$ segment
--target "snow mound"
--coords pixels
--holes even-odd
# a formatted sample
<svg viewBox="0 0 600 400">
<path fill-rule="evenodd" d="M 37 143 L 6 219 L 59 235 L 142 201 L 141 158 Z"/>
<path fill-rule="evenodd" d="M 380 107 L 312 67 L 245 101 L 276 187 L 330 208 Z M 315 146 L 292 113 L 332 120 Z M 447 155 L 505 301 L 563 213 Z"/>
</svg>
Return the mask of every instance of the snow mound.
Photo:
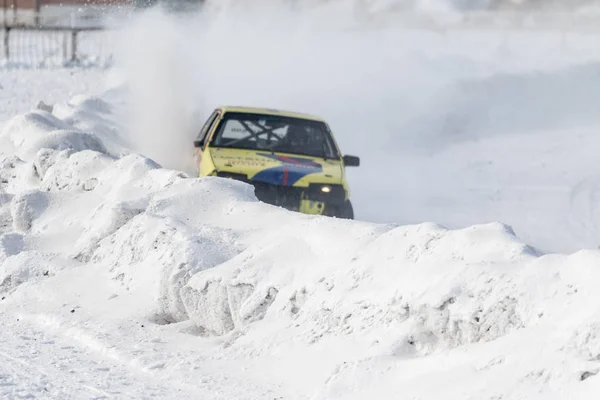
<svg viewBox="0 0 600 400">
<path fill-rule="evenodd" d="M 381 397 L 371 383 L 378 382 L 383 394 L 397 392 L 400 384 L 407 395 L 422 396 L 423 376 L 435 376 L 452 367 L 459 382 L 474 382 L 500 370 L 523 394 L 543 390 L 550 383 L 573 388 L 599 371 L 597 329 L 600 325 L 599 302 L 596 292 L 600 252 L 589 251 L 568 255 L 544 255 L 519 240 L 510 226 L 497 222 L 453 230 L 430 222 L 406 226 L 375 224 L 292 213 L 257 201 L 250 184 L 215 177 L 195 178 L 179 171 L 165 169 L 151 159 L 125 150 L 118 154 L 106 149 L 119 147 L 128 137 L 112 119 L 113 107 L 99 98 L 82 97 L 63 105 L 53 105 L 51 112 L 38 110 L 12 120 L 1 133 L 10 139 L 16 154 L 3 154 L 0 166 L 0 292 L 5 304 L 31 316 L 44 309 L 42 320 L 63 328 L 95 349 L 102 349 L 103 340 L 113 340 L 114 357 L 151 370 L 194 371 L 192 358 L 177 352 L 178 365 L 169 365 L 156 346 L 153 356 L 137 359 L 138 346 L 164 343 L 128 330 L 133 322 L 164 338 L 193 333 L 196 342 L 212 346 L 207 358 L 249 363 L 253 360 L 309 360 L 299 379 L 317 399 Z M 87 117 L 121 138 L 114 141 L 101 132 L 81 132 L 73 124 L 85 125 Z M 493 382 L 489 388 L 476 386 L 468 390 L 476 398 L 490 398 L 499 386 Z M 65 320 L 64 307 L 69 303 L 70 315 L 79 313 L 71 304 L 85 302 L 84 316 Z M 441 379 L 429 398 L 438 398 L 453 386 Z M 540 332 L 556 332 L 552 339 L 540 340 Z M 97 329 L 96 338 L 89 339 L 86 329 Z M 102 332 L 101 326 L 110 326 L 115 332 Z"/>
<path fill-rule="evenodd" d="M 11 214 L 14 230 L 24 232 L 30 229 L 34 220 L 40 216 L 44 212 L 48 205 L 48 196 L 44 193 L 37 190 L 31 190 L 17 194 L 12 200 L 10 208 L 11 210 Z"/>
<path fill-rule="evenodd" d="M 91 191 L 95 189 L 98 183 L 98 179 L 97 174 L 115 160 L 103 153 L 92 150 L 83 150 L 75 153 L 73 149 L 63 150 L 56 150 L 45 148 L 39 151 L 33 162 L 35 170 L 41 180 L 40 185 L 40 189 L 46 191 L 76 190 L 83 191 Z"/>
<path fill-rule="evenodd" d="M 38 140 L 53 131 L 58 130 L 68 129 L 69 125 L 48 112 L 43 110 L 34 110 L 23 115 L 17 116 L 10 120 L 5 126 L 1 135 L 9 139 L 14 146 L 18 148 L 26 148 L 30 147 L 30 142 Z"/>
<path fill-rule="evenodd" d="M 92 150 L 104 153 L 122 154 L 122 143 L 117 134 L 119 126 L 108 114 L 111 108 L 101 99 L 80 96 L 75 98 L 72 103 L 55 105 L 44 105 L 27 113 L 12 118 L 4 127 L 0 135 L 0 139 L 5 138 L 18 150 L 16 155 L 25 160 L 31 160 L 40 149 L 71 149 L 75 151 Z"/>
<path fill-rule="evenodd" d="M 4 234 L 0 235 L 0 260 L 3 261 L 7 258 L 11 256 L 19 254 L 23 250 L 24 244 L 23 239 L 23 235 L 15 232 Z"/>
<path fill-rule="evenodd" d="M 108 154 L 101 140 L 94 134 L 61 129 L 74 123 L 73 115 L 102 114 L 110 121 L 111 106 L 97 97 L 78 97 L 65 106 L 55 105 L 51 110 L 63 119 L 39 110 L 14 119 L 5 130 L 20 155 L 25 148 L 28 158 L 5 160 L 3 171 L 12 171 L 19 163 L 24 187 L 14 187 L 10 199 L 10 218 L 14 232 L 41 237 L 63 230 L 76 239 L 61 256 L 106 268 L 111 278 L 132 292 L 144 290 L 156 320 L 178 322 L 190 319 L 207 335 L 223 335 L 248 328 L 263 321 L 300 321 L 309 330 L 300 335 L 303 341 L 314 344 L 324 336 L 366 331 L 376 316 L 389 312 L 390 304 L 395 304 L 397 316 L 411 328 L 393 340 L 405 343 L 404 337 L 413 337 L 414 347 L 424 354 L 441 348 L 494 339 L 524 325 L 515 311 L 516 303 L 500 296 L 484 308 L 476 288 L 462 288 L 461 275 L 469 265 L 510 265 L 537 256 L 533 250 L 518 241 L 509 227 L 495 224 L 453 231 L 429 224 L 406 227 L 381 226 L 299 215 L 257 202 L 250 185 L 216 178 L 194 179 L 180 172 L 165 170 L 150 159 L 133 153 L 116 158 Z M 469 315 L 481 312 L 480 324 L 451 319 L 447 310 L 452 303 L 462 301 L 469 303 Z M 436 289 L 427 278 L 438 268 L 453 277 Z M 490 314 L 507 322 L 493 329 L 483 329 Z M 69 215 L 62 220 L 54 215 L 69 210 Z M 465 323 L 463 329 L 452 331 L 449 327 Z M 5 251 L 7 261 L 17 254 Z M 401 346 L 395 352 L 408 351 Z M 406 310 L 420 310 L 416 315 Z"/>
<path fill-rule="evenodd" d="M 110 103 L 109 103 L 103 99 L 96 96 L 79 95 L 72 98 L 69 103 L 76 107 L 77 111 L 86 111 L 92 113 L 111 114 L 113 109 Z"/>
<path fill-rule="evenodd" d="M 47 149 L 62 150 L 69 149 L 76 152 L 86 150 L 90 150 L 105 153 L 107 152 L 101 140 L 94 135 L 87 133 L 66 130 L 64 131 L 54 131 L 35 142 L 29 147 L 27 153 L 32 154 L 41 149 Z"/>
<path fill-rule="evenodd" d="M 41 254 L 35 251 L 20 252 L 6 259 L 2 264 L 2 268 L 0 268 L 0 295 L 5 295 L 16 288 L 20 285 L 34 281 L 54 274 L 61 269 L 60 264 L 53 263 L 47 254 Z"/>
<path fill-rule="evenodd" d="M 353 234 L 342 237 L 347 246 L 339 249 L 331 248 L 325 240 L 319 245 L 300 238 L 318 236 L 320 228 L 294 226 L 289 232 L 280 230 L 277 239 L 265 247 L 253 246 L 222 265 L 196 274 L 184 289 L 184 302 L 192 320 L 199 326 L 214 334 L 223 334 L 265 318 L 277 319 L 284 315 L 311 330 L 305 339 L 313 343 L 328 335 L 346 335 L 383 327 L 371 325 L 376 317 L 391 313 L 398 317 L 379 322 L 383 325 L 403 322 L 410 319 L 415 326 L 413 345 L 425 354 L 436 346 L 447 347 L 496 338 L 521 325 L 510 304 L 502 306 L 506 299 L 501 296 L 484 308 L 484 292 L 463 282 L 465 271 L 477 266 L 484 269 L 490 265 L 508 265 L 534 258 L 536 252 L 516 240 L 511 230 L 502 225 L 493 224 L 456 231 L 449 231 L 434 225 L 423 225 L 395 228 L 376 237 L 373 241 L 362 246 Z M 460 301 L 467 314 L 451 320 L 447 307 Z M 486 324 L 495 318 L 505 318 L 507 323 L 490 329 Z M 436 285 L 430 278 L 440 272 L 446 280 Z M 472 318 L 479 311 L 482 315 L 476 324 Z M 463 329 L 449 329 L 463 323 L 467 324 Z M 504 314 L 495 312 L 502 307 Z"/>
</svg>

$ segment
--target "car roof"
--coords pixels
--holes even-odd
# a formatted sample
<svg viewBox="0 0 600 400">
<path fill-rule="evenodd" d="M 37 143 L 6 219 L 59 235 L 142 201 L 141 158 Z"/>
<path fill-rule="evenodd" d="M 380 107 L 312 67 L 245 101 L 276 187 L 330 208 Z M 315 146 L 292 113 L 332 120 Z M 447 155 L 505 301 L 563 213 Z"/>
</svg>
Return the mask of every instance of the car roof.
<svg viewBox="0 0 600 400">
<path fill-rule="evenodd" d="M 225 112 L 251 113 L 254 114 L 261 114 L 287 117 L 304 119 L 322 122 L 326 122 L 321 118 L 310 115 L 297 112 L 288 111 L 265 108 L 252 107 L 238 106 L 222 106 L 218 108 Z"/>
</svg>

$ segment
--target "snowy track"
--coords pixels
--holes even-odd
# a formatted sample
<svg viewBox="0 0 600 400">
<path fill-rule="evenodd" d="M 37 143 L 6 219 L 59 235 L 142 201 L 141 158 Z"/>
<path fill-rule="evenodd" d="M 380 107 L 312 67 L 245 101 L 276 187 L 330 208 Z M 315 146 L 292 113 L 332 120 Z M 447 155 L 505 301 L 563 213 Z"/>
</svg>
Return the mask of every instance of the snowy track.
<svg viewBox="0 0 600 400">
<path fill-rule="evenodd" d="M 0 352 L 0 398 L 73 399 L 108 399 L 175 398 L 188 399 L 197 398 L 197 391 L 185 390 L 175 382 L 168 380 L 161 380 L 155 376 L 143 373 L 119 364 L 110 359 L 99 357 L 88 348 L 83 347 L 75 341 L 37 329 L 22 321 L 11 323 L 3 318 L 3 327 L 0 333 L 2 348 Z"/>
<path fill-rule="evenodd" d="M 232 376 L 215 376 L 216 369 L 210 370 L 197 361 L 194 380 L 180 381 L 185 375 L 176 375 L 163 370 L 167 363 L 191 364 L 193 360 L 199 360 L 191 348 L 188 353 L 161 354 L 160 361 L 146 366 L 139 363 L 144 357 L 152 357 L 164 347 L 159 341 L 140 347 L 133 338 L 117 337 L 104 337 L 115 344 L 101 348 L 102 341 L 92 336 L 75 337 L 71 334 L 66 334 L 34 321 L 3 319 L 3 328 L 0 332 L 2 347 L 0 354 L 0 398 L 75 399 L 193 399 L 199 398 L 222 399 L 249 399 L 276 398 L 275 394 L 257 390 L 256 385 L 243 386 Z M 137 356 L 129 359 L 128 349 L 122 347 L 124 342 L 129 343 Z"/>
</svg>

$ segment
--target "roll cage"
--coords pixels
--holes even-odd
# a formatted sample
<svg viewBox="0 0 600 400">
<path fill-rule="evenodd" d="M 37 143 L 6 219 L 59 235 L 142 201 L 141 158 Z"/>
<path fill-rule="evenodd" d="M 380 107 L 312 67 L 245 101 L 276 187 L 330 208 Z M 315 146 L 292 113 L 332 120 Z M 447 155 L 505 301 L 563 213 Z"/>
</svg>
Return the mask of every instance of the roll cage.
<svg viewBox="0 0 600 400">
<path fill-rule="evenodd" d="M 262 117 L 271 117 L 271 115 L 265 114 L 245 112 L 239 112 L 229 111 L 219 108 L 214 110 L 203 126 L 194 143 L 194 147 L 204 149 L 207 143 L 207 138 L 211 145 L 214 141 L 215 136 L 224 120 L 224 116 L 229 114 L 248 115 L 252 115 Z M 322 122 L 324 129 L 324 133 L 330 142 L 335 157 L 329 157 L 332 159 L 342 159 L 344 166 L 349 166 L 356 167 L 360 165 L 360 160 L 357 156 L 345 155 L 342 157 L 336 142 L 327 124 Z M 260 132 L 254 132 L 247 126 L 244 127 L 250 134 L 249 138 L 256 137 L 261 134 L 266 133 L 269 141 L 275 133 L 273 131 L 278 127 L 267 128 L 259 125 Z M 303 120 L 302 118 L 290 117 L 279 117 L 299 120 Z"/>
<path fill-rule="evenodd" d="M 209 139 L 209 145 L 212 147 L 235 148 L 254 150 L 262 150 L 274 152 L 290 153 L 328 159 L 341 159 L 340 153 L 330 131 L 325 123 L 293 117 L 283 116 L 274 116 L 266 114 L 235 112 L 225 112 L 221 117 L 212 121 L 209 131 L 211 135 Z M 314 125 L 316 129 L 322 136 L 322 154 L 311 154 L 307 152 L 300 152 L 281 150 L 276 149 L 277 146 L 282 144 L 287 138 L 288 133 L 283 136 L 278 135 L 275 131 L 287 125 L 291 127 L 294 122 L 300 122 L 306 126 Z M 232 120 L 237 121 L 243 128 L 246 136 L 239 138 L 227 139 L 222 143 L 216 143 L 217 138 L 226 123 Z M 260 139 L 264 148 L 249 148 L 240 145 L 255 140 L 258 144 L 259 136 L 267 136 L 262 139 Z M 276 122 L 273 126 L 267 127 L 256 122 L 263 118 Z"/>
</svg>

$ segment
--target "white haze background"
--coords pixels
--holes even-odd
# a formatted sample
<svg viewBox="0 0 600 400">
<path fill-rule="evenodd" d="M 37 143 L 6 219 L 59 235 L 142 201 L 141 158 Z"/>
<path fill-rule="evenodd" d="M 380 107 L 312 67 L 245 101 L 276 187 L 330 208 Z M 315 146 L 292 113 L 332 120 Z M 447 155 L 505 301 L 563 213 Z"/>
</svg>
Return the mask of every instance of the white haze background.
<svg viewBox="0 0 600 400">
<path fill-rule="evenodd" d="M 549 252 L 598 246 L 600 238 L 594 231 L 581 232 L 581 219 L 589 219 L 594 210 L 572 211 L 573 191 L 588 176 L 588 158 L 596 155 L 585 143 L 589 133 L 600 121 L 597 75 L 600 71 L 598 32 L 583 29 L 567 32 L 553 26 L 573 26 L 571 14 L 535 29 L 505 26 L 493 27 L 494 13 L 474 28 L 435 29 L 414 27 L 415 16 L 438 18 L 434 26 L 445 27 L 457 9 L 423 2 L 413 4 L 410 13 L 389 14 L 381 10 L 400 3 L 360 3 L 336 2 L 293 7 L 275 2 L 210 4 L 205 13 L 177 16 L 155 8 L 136 18 L 122 33 L 117 61 L 123 82 L 129 86 L 127 119 L 138 150 L 166 166 L 193 172 L 190 143 L 211 110 L 221 104 L 247 105 L 297 110 L 322 116 L 331 123 L 344 153 L 361 156 L 362 166 L 348 171 L 357 218 L 373 221 L 407 223 L 433 221 L 455 227 L 498 220 L 511 224 L 523 239 Z M 553 153 L 556 136 L 564 150 L 579 152 L 579 157 L 561 157 Z M 573 161 L 582 158 L 581 168 Z"/>
</svg>

